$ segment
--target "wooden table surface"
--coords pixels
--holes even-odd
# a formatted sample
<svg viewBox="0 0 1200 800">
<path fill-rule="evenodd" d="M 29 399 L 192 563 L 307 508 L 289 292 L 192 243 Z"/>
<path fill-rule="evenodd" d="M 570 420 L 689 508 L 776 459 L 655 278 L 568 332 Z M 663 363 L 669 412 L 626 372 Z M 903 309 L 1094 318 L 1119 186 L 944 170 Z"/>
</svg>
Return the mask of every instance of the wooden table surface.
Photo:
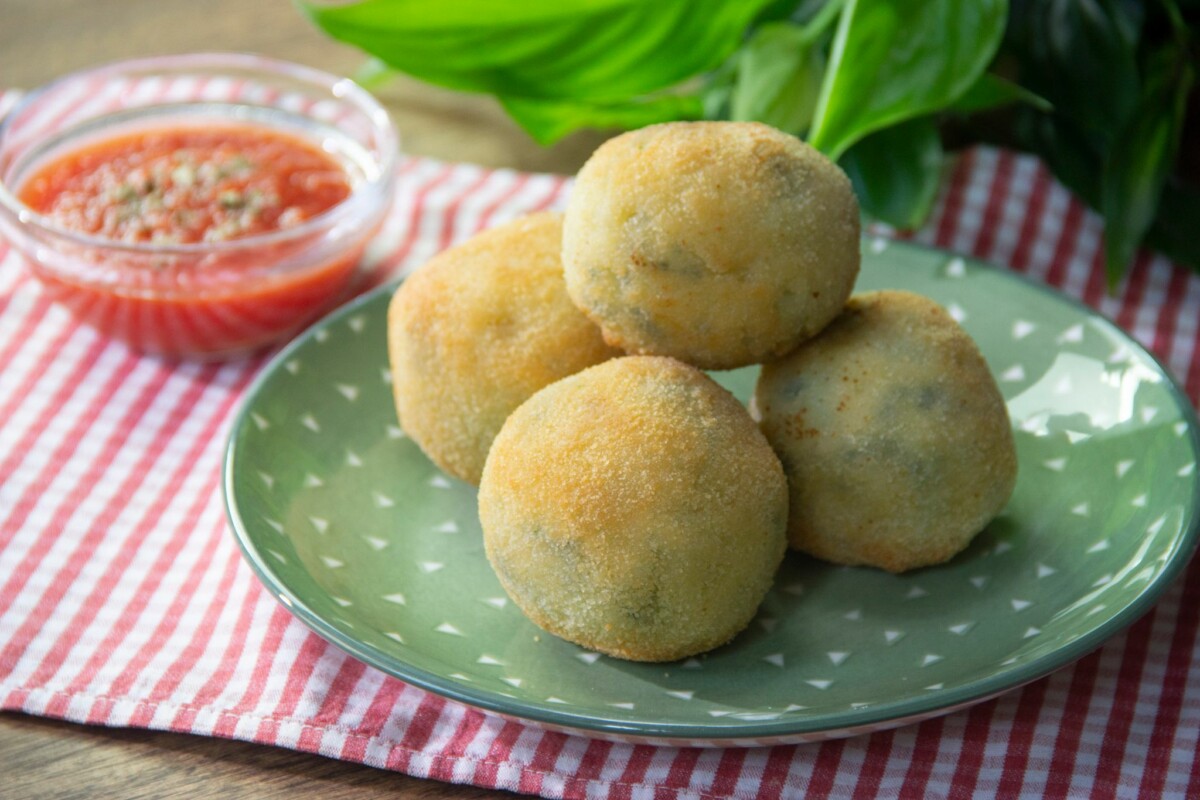
<svg viewBox="0 0 1200 800">
<path fill-rule="evenodd" d="M 512 797 L 506 793 L 450 785 L 278 748 L 210 738 L 139 730 L 105 729 L 0 712 L 0 796 L 37 800 L 64 798 L 285 797 L 289 800 L 387 797 L 454 798 Z M 286 0 L 0 0 L 0 88 L 32 88 L 72 70 L 122 58 L 199 51 L 249 51 L 302 63 L 339 74 L 352 74 L 366 59 L 359 51 L 326 39 Z M 601 140 L 601 134 L 581 133 L 550 149 L 539 147 L 511 122 L 491 98 L 458 94 L 400 78 L 378 91 L 401 133 L 401 147 L 409 153 L 525 170 L 574 173 Z"/>
</svg>

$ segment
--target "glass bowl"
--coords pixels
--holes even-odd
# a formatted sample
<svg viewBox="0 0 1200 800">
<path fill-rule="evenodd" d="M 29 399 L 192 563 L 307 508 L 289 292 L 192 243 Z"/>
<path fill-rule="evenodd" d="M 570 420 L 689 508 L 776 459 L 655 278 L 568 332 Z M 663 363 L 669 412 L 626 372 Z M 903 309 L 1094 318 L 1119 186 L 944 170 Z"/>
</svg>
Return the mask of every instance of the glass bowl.
<svg viewBox="0 0 1200 800">
<path fill-rule="evenodd" d="M 294 333 L 348 295 L 362 275 L 364 249 L 381 224 L 393 195 L 399 141 L 383 107 L 352 81 L 293 64 L 252 55 L 212 53 L 130 60 L 71 74 L 27 95 L 0 123 L 0 234 L 7 236 L 51 294 L 86 323 L 140 351 L 171 356 L 217 358 L 245 352 Z M 224 126 L 263 128 L 305 142 L 329 155 L 345 170 L 350 193 L 337 204 L 290 227 L 209 242 L 179 243 L 128 242 L 73 230 L 21 201 L 22 186 L 38 171 L 54 161 L 113 138 L 141 132 Z"/>
</svg>

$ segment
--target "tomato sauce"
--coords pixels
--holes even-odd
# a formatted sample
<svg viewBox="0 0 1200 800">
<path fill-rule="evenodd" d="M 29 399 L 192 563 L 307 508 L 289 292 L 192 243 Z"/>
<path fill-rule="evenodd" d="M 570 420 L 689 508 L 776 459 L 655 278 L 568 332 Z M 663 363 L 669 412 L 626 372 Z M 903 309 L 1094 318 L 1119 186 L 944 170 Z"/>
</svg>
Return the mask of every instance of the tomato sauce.
<svg viewBox="0 0 1200 800">
<path fill-rule="evenodd" d="M 174 355 L 220 354 L 249 349 L 309 321 L 343 295 L 354 276 L 366 237 L 303 268 L 271 270 L 273 264 L 303 259 L 306 250 L 320 247 L 324 231 L 249 248 L 219 246 L 247 237 L 292 229 L 347 199 L 352 189 L 350 176 L 338 160 L 309 142 L 264 125 L 223 124 L 146 129 L 106 138 L 64 153 L 38 168 L 17 190 L 21 202 L 66 229 L 121 244 L 176 245 L 219 244 L 209 253 L 170 254 L 158 261 L 127 250 L 93 250 L 88 258 L 121 275 L 121 281 L 86 282 L 34 265 L 40 276 L 59 299 L 94 326 L 145 351 Z"/>
<path fill-rule="evenodd" d="M 303 140 L 263 127 L 233 126 L 143 131 L 107 139 L 54 160 L 23 183 L 18 197 L 28 206 L 71 230 L 128 243 L 186 244 L 222 241 L 292 227 L 332 207 L 350 195 L 350 185 L 345 170 L 334 158 Z"/>
</svg>

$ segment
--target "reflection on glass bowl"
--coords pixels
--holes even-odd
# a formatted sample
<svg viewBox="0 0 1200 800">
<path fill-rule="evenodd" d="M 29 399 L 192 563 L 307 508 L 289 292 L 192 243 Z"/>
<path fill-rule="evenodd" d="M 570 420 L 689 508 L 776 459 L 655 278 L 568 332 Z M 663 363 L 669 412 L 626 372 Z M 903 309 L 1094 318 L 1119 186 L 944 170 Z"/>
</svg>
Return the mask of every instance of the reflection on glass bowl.
<svg viewBox="0 0 1200 800">
<path fill-rule="evenodd" d="M 172 356 L 215 358 L 244 352 L 289 335 L 347 296 L 361 275 L 363 250 L 382 222 L 394 190 L 397 137 L 385 111 L 367 92 L 348 80 L 292 64 L 250 55 L 194 54 L 122 62 L 72 74 L 28 95 L 0 124 L 0 232 L 11 240 L 45 288 L 84 322 L 138 350 Z M 205 241 L 121 241 L 70 227 L 51 214 L 41 213 L 23 200 L 22 187 L 45 166 L 108 141 L 144 131 L 210 130 L 227 125 L 300 140 L 330 157 L 345 173 L 350 192 L 337 204 L 294 225 Z"/>
</svg>

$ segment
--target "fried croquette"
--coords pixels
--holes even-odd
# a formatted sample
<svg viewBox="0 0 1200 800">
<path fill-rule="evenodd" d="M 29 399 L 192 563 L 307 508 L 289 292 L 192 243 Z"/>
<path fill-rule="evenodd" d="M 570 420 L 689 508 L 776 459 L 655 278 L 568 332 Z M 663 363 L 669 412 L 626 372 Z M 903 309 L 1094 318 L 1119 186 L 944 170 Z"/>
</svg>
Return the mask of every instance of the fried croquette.
<svg viewBox="0 0 1200 800">
<path fill-rule="evenodd" d="M 760 123 L 682 122 L 655 125 L 620 135 L 599 147 L 580 171 L 566 210 L 563 259 L 569 296 L 602 328 L 606 340 L 630 353 L 668 355 L 704 369 L 725 369 L 754 364 L 783 355 L 824 327 L 841 311 L 859 272 L 859 208 L 849 180 L 833 162 L 797 138 Z"/>
<path fill-rule="evenodd" d="M 483 232 L 427 261 L 400 285 L 388 309 L 388 343 L 395 401 L 401 427 L 441 469 L 465 481 L 477 485 L 490 444 L 509 413 L 541 387 L 619 354 L 604 342 L 598 329 L 569 300 L 563 283 L 560 257 L 562 222 L 560 214 L 546 212 L 525 217 Z"/>
<path fill-rule="evenodd" d="M 638 661 L 670 661 L 703 652 L 727 642 L 748 624 L 771 584 L 786 547 L 787 488 L 779 461 L 741 403 L 702 372 L 670 358 L 633 356 L 611 360 L 543 388 L 507 419 L 488 456 L 479 491 L 479 510 L 487 555 L 508 594 L 533 622 L 557 636 L 602 653 Z"/>
<path fill-rule="evenodd" d="M 754 396 L 764 432 L 780 457 L 790 484 L 789 543 L 794 548 L 843 565 L 873 565 L 895 573 L 945 561 L 959 552 L 1003 509 L 1014 487 L 1017 468 L 1014 442 L 1004 401 L 978 347 L 948 313 L 931 300 L 908 292 L 882 291 L 856 295 L 824 332 L 781 360 L 764 365 Z"/>
</svg>

